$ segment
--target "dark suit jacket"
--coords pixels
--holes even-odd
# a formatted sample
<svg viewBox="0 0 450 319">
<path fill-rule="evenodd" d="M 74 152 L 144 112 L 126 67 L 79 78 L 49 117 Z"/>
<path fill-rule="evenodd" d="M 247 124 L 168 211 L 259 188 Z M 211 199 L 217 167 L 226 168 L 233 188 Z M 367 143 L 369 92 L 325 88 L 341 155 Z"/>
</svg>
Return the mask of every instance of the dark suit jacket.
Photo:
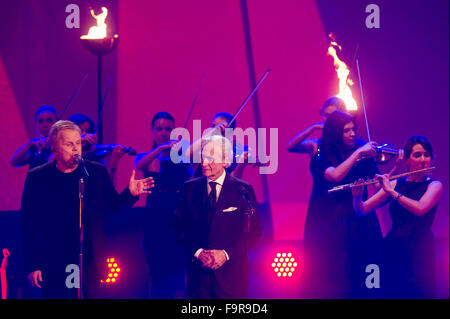
<svg viewBox="0 0 450 319">
<path fill-rule="evenodd" d="M 261 227 L 255 194 L 251 185 L 227 173 L 218 199 L 216 203 L 215 211 L 210 222 L 208 218 L 206 177 L 201 177 L 185 182 L 177 213 L 179 238 L 185 247 L 189 264 L 188 271 L 188 283 L 201 284 L 202 276 L 213 276 L 221 289 L 230 297 L 246 295 L 249 283 L 248 250 L 255 245 L 261 236 Z M 215 271 L 201 267 L 201 263 L 193 256 L 199 248 L 225 250 L 229 256 L 230 260 L 226 261 L 224 265 Z M 248 205 L 239 192 L 240 187 L 245 187 L 257 212 L 250 219 L 251 224 L 250 232 L 246 234 L 247 218 L 244 212 L 248 209 Z M 236 207 L 236 210 L 228 212 L 222 211 L 231 207 Z"/>
<path fill-rule="evenodd" d="M 38 167 L 29 171 L 26 178 L 22 200 L 22 215 L 25 274 L 38 270 L 43 270 L 43 279 L 47 284 L 65 288 L 65 283 L 60 281 L 67 275 L 64 268 L 68 263 L 78 264 L 79 239 L 78 222 L 79 201 L 78 196 L 78 181 L 81 171 L 79 167 L 73 172 L 74 176 L 63 185 L 59 184 L 66 178 L 61 178 L 62 173 L 57 170 L 55 161 Z M 139 197 L 133 197 L 127 188 L 119 195 L 115 189 L 105 166 L 98 163 L 85 161 L 86 168 L 90 176 L 85 178 L 84 219 L 84 255 L 86 275 L 90 273 L 103 276 L 106 257 L 103 226 L 107 213 L 120 210 L 135 203 Z M 99 278 L 95 277 L 88 280 L 98 282 Z"/>
</svg>

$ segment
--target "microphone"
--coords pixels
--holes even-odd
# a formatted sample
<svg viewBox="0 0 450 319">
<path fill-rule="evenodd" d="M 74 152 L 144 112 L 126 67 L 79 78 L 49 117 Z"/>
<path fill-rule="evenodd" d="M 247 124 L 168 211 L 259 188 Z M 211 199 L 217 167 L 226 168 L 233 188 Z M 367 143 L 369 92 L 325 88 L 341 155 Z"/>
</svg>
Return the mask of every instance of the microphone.
<svg viewBox="0 0 450 319">
<path fill-rule="evenodd" d="M 248 193 L 245 187 L 243 186 L 241 186 L 239 190 L 239 192 L 242 197 L 247 203 L 249 209 L 245 212 L 245 214 L 247 217 L 247 223 L 246 232 L 249 233 L 250 231 L 250 217 L 255 213 L 255 209 L 250 198 Z"/>
<path fill-rule="evenodd" d="M 77 154 L 75 154 L 73 160 L 74 160 L 74 164 L 78 164 L 79 165 L 84 176 L 89 177 L 89 174 L 85 166 L 84 160 L 81 155 Z"/>
</svg>

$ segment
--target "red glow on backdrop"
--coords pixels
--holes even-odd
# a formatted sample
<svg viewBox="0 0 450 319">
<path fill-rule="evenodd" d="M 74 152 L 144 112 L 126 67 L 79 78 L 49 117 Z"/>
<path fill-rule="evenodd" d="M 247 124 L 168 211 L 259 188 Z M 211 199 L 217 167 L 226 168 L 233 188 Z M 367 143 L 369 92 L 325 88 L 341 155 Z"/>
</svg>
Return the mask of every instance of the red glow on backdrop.
<svg viewBox="0 0 450 319">
<path fill-rule="evenodd" d="M 108 257 L 106 261 L 107 265 L 107 276 L 105 280 L 101 280 L 100 282 L 109 284 L 116 283 L 119 277 L 120 271 L 121 273 L 121 268 L 120 268 L 116 258 L 114 258 L 110 257 L 109 259 Z"/>
</svg>

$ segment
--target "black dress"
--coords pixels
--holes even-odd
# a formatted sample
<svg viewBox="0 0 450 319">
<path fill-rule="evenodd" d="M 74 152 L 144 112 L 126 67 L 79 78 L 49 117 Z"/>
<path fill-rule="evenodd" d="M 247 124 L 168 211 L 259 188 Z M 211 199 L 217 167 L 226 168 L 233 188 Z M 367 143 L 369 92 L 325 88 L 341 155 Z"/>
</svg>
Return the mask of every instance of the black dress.
<svg viewBox="0 0 450 319">
<path fill-rule="evenodd" d="M 384 240 L 383 267 L 381 273 L 381 284 L 385 289 L 387 298 L 433 298 L 435 295 L 435 256 L 433 240 L 433 235 L 431 229 L 437 208 L 437 204 L 422 216 L 415 215 L 404 208 L 395 200 L 388 206 L 392 220 L 392 228 Z M 434 180 L 429 180 L 421 182 L 410 182 L 403 179 L 399 179 L 396 185 L 395 190 L 407 197 L 418 201 L 425 193 L 429 184 Z"/>
<path fill-rule="evenodd" d="M 146 204 L 147 210 L 144 221 L 144 247 L 147 261 L 152 281 L 151 298 L 166 299 L 170 299 L 183 297 L 185 286 L 185 273 L 184 252 L 181 246 L 176 242 L 175 223 L 175 212 L 183 183 L 189 179 L 191 175 L 190 169 L 188 165 L 183 163 L 177 164 L 173 163 L 169 158 L 160 159 L 160 172 L 146 172 L 145 177 L 153 177 L 155 182 L 155 186 L 151 191 L 153 192 L 148 195 Z"/>
<path fill-rule="evenodd" d="M 313 190 L 310 198 L 305 225 L 304 242 L 304 271 L 302 289 L 302 295 L 306 298 L 370 298 L 378 297 L 374 289 L 369 290 L 365 285 L 366 267 L 370 264 L 380 264 L 382 233 L 375 213 L 365 216 L 357 216 L 353 208 L 353 199 L 351 190 L 341 191 L 328 194 L 328 190 L 335 186 L 353 182 L 360 178 L 372 178 L 379 171 L 374 161 L 370 159 L 357 162 L 342 181 L 337 184 L 331 183 L 324 178 L 324 170 L 333 165 L 319 153 L 310 161 L 310 168 L 313 178 Z M 368 198 L 366 190 L 363 198 Z"/>
</svg>

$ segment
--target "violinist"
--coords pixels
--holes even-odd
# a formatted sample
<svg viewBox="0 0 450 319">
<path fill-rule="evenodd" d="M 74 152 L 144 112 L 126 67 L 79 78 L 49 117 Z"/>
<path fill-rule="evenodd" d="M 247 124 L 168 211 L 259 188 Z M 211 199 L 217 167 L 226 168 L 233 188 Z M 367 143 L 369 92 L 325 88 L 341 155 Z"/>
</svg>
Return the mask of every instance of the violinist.
<svg viewBox="0 0 450 319">
<path fill-rule="evenodd" d="M 291 139 L 287 145 L 287 149 L 289 152 L 302 153 L 308 154 L 312 158 L 317 153 L 320 142 L 319 138 L 307 138 L 315 132 L 320 132 L 323 130 L 324 124 L 329 115 L 335 111 L 338 110 L 345 112 L 345 103 L 339 98 L 335 97 L 331 97 L 324 102 L 319 112 L 321 122 L 313 124 L 301 132 Z"/>
<path fill-rule="evenodd" d="M 304 276 L 305 298 L 368 298 L 375 297 L 376 292 L 368 290 L 365 285 L 366 271 L 367 264 L 378 264 L 381 252 L 381 230 L 376 215 L 362 216 L 356 216 L 353 211 L 351 190 L 328 194 L 328 190 L 335 185 L 361 178 L 372 177 L 379 172 L 373 157 L 376 153 L 375 142 L 366 143 L 356 138 L 356 124 L 352 116 L 340 111 L 335 111 L 328 116 L 324 125 L 318 153 L 312 158 L 310 167 L 313 178 L 313 190 L 310 198 L 305 225 L 304 242 L 305 255 L 304 270 Z M 366 155 L 367 159 L 359 160 Z"/>
<path fill-rule="evenodd" d="M 183 183 L 191 177 L 192 169 L 190 164 L 172 162 L 170 156 L 170 149 L 178 142 L 170 140 L 170 135 L 175 126 L 175 118 L 167 112 L 157 112 L 151 122 L 151 132 L 153 139 L 153 147 L 149 152 L 138 154 L 135 161 L 135 167 L 146 177 L 153 177 L 156 186 L 147 198 L 146 205 L 146 211 L 143 228 L 144 232 L 144 249 L 151 277 L 151 298 L 166 299 L 185 298 L 185 272 L 184 253 L 182 247 L 176 242 L 175 225 L 175 212 Z"/>
<path fill-rule="evenodd" d="M 125 153 L 126 148 L 119 144 L 113 146 L 112 151 L 108 152 L 100 151 L 100 147 L 97 143 L 98 138 L 95 132 L 95 126 L 93 121 L 87 116 L 83 114 L 74 114 L 68 119 L 80 127 L 82 140 L 83 157 L 89 160 L 100 162 L 107 167 L 112 180 L 114 181 L 119 161 Z"/>
<path fill-rule="evenodd" d="M 356 213 L 363 216 L 388 203 L 392 221 L 392 228 L 384 239 L 383 252 L 383 261 L 381 269 L 381 286 L 385 291 L 385 298 L 433 298 L 435 294 L 435 271 L 436 263 L 435 259 L 433 235 L 431 229 L 439 201 L 442 195 L 443 189 L 442 183 L 429 177 L 427 172 L 422 172 L 389 182 L 388 175 L 376 175 L 382 184 L 382 188 L 375 195 L 364 201 L 362 195 L 364 190 L 362 186 L 353 188 L 353 203 Z M 430 167 L 433 156 L 431 143 L 424 136 L 412 136 L 404 147 L 405 162 L 408 172 Z"/>
<path fill-rule="evenodd" d="M 250 148 L 240 145 L 235 141 L 235 140 L 229 142 L 232 142 L 233 148 L 233 162 L 230 166 L 226 168 L 226 171 L 235 177 L 241 179 L 244 173 L 245 169 L 249 163 L 249 157 L 252 156 Z M 225 137 L 225 131 L 227 128 L 236 129 L 236 120 L 233 121 L 229 127 L 228 124 L 232 121 L 233 117 L 230 113 L 224 112 L 219 112 L 213 116 L 210 126 L 214 130 L 211 130 L 202 137 L 203 139 L 213 135 L 219 134 Z M 187 153 L 194 152 L 199 150 L 201 144 L 200 140 L 194 142 L 191 146 Z M 195 169 L 195 172 L 194 176 L 197 177 L 202 176 L 201 168 L 200 165 L 194 165 Z M 252 166 L 262 165 L 256 158 L 256 162 Z"/>
<path fill-rule="evenodd" d="M 29 165 L 29 169 L 42 165 L 48 162 L 52 155 L 52 152 L 48 140 L 48 136 L 50 129 L 54 123 L 59 119 L 56 110 L 51 105 L 42 105 L 36 112 L 34 118 L 34 122 L 36 133 L 38 137 L 29 141 L 18 149 L 13 155 L 10 160 L 10 164 L 16 167 L 20 167 L 25 165 Z"/>
</svg>

